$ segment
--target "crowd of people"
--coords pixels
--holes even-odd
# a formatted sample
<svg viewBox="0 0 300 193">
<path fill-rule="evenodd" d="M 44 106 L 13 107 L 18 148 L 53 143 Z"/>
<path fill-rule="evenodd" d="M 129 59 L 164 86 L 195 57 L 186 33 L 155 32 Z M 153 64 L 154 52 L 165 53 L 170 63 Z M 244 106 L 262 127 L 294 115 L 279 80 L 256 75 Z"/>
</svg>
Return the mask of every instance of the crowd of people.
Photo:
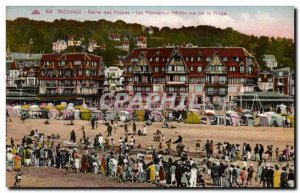
<svg viewBox="0 0 300 193">
<path fill-rule="evenodd" d="M 151 147 L 143 149 L 140 144 L 136 144 L 135 138 L 144 135 L 148 135 L 146 125 L 140 131 L 134 122 L 132 125 L 132 133 L 129 129 L 127 124 L 124 124 L 124 136 L 116 140 L 112 136 L 119 128 L 116 122 L 106 123 L 107 129 L 106 134 L 97 133 L 93 139 L 86 136 L 84 126 L 80 129 L 82 133 L 82 138 L 78 138 L 79 133 L 72 130 L 70 134 L 70 141 L 79 146 L 67 148 L 62 147 L 58 140 L 60 136 L 53 134 L 45 136 L 36 130 L 32 131 L 28 136 L 24 136 L 20 144 L 15 144 L 13 137 L 7 145 L 7 171 L 16 171 L 16 181 L 15 186 L 20 186 L 22 173 L 21 167 L 51 167 L 59 169 L 64 169 L 68 172 L 84 173 L 88 172 L 103 175 L 116 180 L 121 183 L 132 182 L 140 183 L 147 182 L 155 184 L 158 186 L 175 187 L 183 188 L 184 187 L 251 187 L 255 187 L 278 188 L 294 187 L 294 170 L 290 165 L 294 159 L 294 150 L 293 146 L 288 146 L 281 152 L 271 144 L 265 148 L 262 144 L 257 144 L 254 148 L 245 142 L 243 145 L 226 142 L 215 144 L 214 140 L 209 140 L 203 145 L 203 149 L 207 154 L 203 156 L 189 156 L 188 152 L 185 147 L 183 138 L 180 134 L 176 140 L 172 143 L 172 139 L 166 140 L 162 131 L 158 130 L 153 134 L 153 141 L 158 142 L 158 148 Z M 171 144 L 176 144 L 177 153 L 172 154 L 171 148 Z M 168 147 L 164 150 L 162 147 L 162 143 L 166 143 Z"/>
</svg>

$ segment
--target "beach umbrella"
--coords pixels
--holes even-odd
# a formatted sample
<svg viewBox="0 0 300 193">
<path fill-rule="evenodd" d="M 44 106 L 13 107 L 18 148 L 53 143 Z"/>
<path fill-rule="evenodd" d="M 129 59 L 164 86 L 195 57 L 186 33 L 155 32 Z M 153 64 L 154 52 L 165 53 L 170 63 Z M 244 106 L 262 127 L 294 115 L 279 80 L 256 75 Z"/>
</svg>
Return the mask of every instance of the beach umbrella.
<svg viewBox="0 0 300 193">
<path fill-rule="evenodd" d="M 48 105 L 45 103 L 41 103 L 40 106 L 42 108 L 46 107 Z"/>
<path fill-rule="evenodd" d="M 215 115 L 215 111 L 213 110 L 205 110 L 205 114 L 211 114 Z"/>
<path fill-rule="evenodd" d="M 227 113 L 225 114 L 236 114 L 236 112 L 231 110 L 229 110 L 225 112 Z"/>
<path fill-rule="evenodd" d="M 214 116 L 215 114 L 211 112 L 207 112 L 203 115 L 210 116 Z"/>
<path fill-rule="evenodd" d="M 244 114 L 243 116 L 247 118 L 255 118 L 250 114 Z"/>
<path fill-rule="evenodd" d="M 267 115 L 265 114 L 257 114 L 257 116 L 262 117 L 267 117 Z"/>
<path fill-rule="evenodd" d="M 74 107 L 74 103 L 70 103 L 66 106 L 70 107 Z"/>
<path fill-rule="evenodd" d="M 22 109 L 22 107 L 18 105 L 16 106 L 14 106 L 13 109 L 18 110 L 18 109 Z"/>
<path fill-rule="evenodd" d="M 239 118 L 239 115 L 235 113 L 230 114 L 231 117 L 234 117 Z"/>
<path fill-rule="evenodd" d="M 286 108 L 287 106 L 283 104 L 277 105 L 281 108 Z"/>
<path fill-rule="evenodd" d="M 286 113 L 282 113 L 281 116 L 289 116 L 291 114 Z"/>
<path fill-rule="evenodd" d="M 31 111 L 39 111 L 40 109 L 41 108 L 37 105 L 31 105 L 30 108 Z"/>
<path fill-rule="evenodd" d="M 194 112 L 198 113 L 200 111 L 196 109 L 189 109 L 190 112 Z"/>
<path fill-rule="evenodd" d="M 68 106 L 66 109 L 70 111 L 75 110 L 75 108 L 71 106 Z"/>
<path fill-rule="evenodd" d="M 268 116 L 272 116 L 276 113 L 272 112 L 265 112 L 264 114 Z"/>
</svg>

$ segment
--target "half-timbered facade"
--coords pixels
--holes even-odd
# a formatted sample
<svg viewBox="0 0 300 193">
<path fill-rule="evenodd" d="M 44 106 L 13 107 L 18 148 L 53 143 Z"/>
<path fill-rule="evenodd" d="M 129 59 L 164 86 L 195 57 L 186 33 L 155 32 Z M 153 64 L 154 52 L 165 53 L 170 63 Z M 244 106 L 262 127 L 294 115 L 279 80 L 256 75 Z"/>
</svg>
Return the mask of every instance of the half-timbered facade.
<svg viewBox="0 0 300 193">
<path fill-rule="evenodd" d="M 194 93 L 196 97 L 194 102 L 199 104 L 206 103 L 221 104 L 227 101 L 232 100 L 234 96 L 247 92 L 253 92 L 259 71 L 259 67 L 255 59 L 246 49 L 239 47 L 162 47 L 158 48 L 138 48 L 133 50 L 125 60 L 125 71 L 124 75 L 125 81 L 125 88 L 130 94 L 139 93 L 167 93 L 168 95 L 184 93 L 190 95 Z"/>
<path fill-rule="evenodd" d="M 74 54 L 47 54 L 42 56 L 40 66 L 40 72 L 38 77 L 39 83 L 39 97 L 43 100 L 52 100 L 56 101 L 65 100 L 79 100 L 86 104 L 93 105 L 99 105 L 100 98 L 103 90 L 104 76 L 104 68 L 101 57 L 96 55 L 80 53 L 76 53 Z"/>
</svg>

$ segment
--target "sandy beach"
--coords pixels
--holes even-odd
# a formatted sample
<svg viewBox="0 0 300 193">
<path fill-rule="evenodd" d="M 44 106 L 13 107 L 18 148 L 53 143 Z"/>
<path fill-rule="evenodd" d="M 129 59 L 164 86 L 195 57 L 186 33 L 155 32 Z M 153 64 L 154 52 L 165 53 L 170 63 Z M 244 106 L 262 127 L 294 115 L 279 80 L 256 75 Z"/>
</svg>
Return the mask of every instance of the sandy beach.
<svg viewBox="0 0 300 193">
<path fill-rule="evenodd" d="M 219 143 L 228 142 L 237 144 L 249 143 L 253 149 L 256 143 L 262 144 L 266 147 L 268 145 L 274 145 L 274 149 L 278 147 L 282 151 L 286 145 L 294 146 L 294 128 L 272 127 L 250 127 L 244 126 L 240 127 L 222 126 L 216 126 L 200 124 L 188 124 L 172 122 L 171 125 L 177 127 L 174 129 L 169 129 L 161 128 L 162 123 L 158 122 L 146 127 L 148 131 L 148 136 L 135 136 L 136 144 L 141 144 L 142 149 L 152 145 L 156 149 L 159 143 L 153 141 L 153 134 L 158 129 L 164 134 L 167 140 L 171 138 L 174 142 L 178 135 L 182 135 L 184 144 L 189 147 L 189 152 L 198 152 L 202 150 L 195 150 L 195 142 L 200 143 L 202 149 L 207 139 L 213 140 L 215 144 Z M 82 137 L 81 127 L 85 126 L 86 135 L 92 139 L 98 134 L 106 135 L 106 125 L 100 124 L 93 131 L 89 121 L 75 120 L 75 125 L 69 126 L 70 121 L 56 120 L 51 120 L 49 125 L 43 124 L 45 120 L 41 119 L 27 119 L 24 124 L 19 118 L 11 117 L 11 123 L 8 117 L 7 122 L 7 143 L 12 136 L 15 140 L 15 144 L 19 144 L 24 136 L 29 134 L 31 130 L 38 129 L 39 132 L 46 135 L 54 133 L 60 135 L 60 139 L 55 141 L 59 143 L 65 140 L 70 140 L 70 131 L 75 130 L 78 140 Z M 119 187 L 120 184 L 101 175 L 89 174 L 64 174 L 64 170 L 60 170 L 49 168 L 40 168 L 32 167 L 30 168 L 22 168 L 25 174 L 22 181 L 22 187 L 111 187 Z M 121 136 L 124 137 L 124 127 L 120 127 L 121 121 L 116 132 L 111 135 L 117 141 Z M 154 187 L 150 184 L 146 184 L 128 183 L 121 187 Z M 7 186 L 11 188 L 14 178 L 14 173 L 7 172 Z M 143 129 L 143 123 L 137 122 L 137 129 Z M 129 132 L 132 132 L 132 125 L 129 125 Z M 175 144 L 170 147 L 175 151 Z M 163 148 L 166 148 L 166 144 L 163 142 Z"/>
</svg>

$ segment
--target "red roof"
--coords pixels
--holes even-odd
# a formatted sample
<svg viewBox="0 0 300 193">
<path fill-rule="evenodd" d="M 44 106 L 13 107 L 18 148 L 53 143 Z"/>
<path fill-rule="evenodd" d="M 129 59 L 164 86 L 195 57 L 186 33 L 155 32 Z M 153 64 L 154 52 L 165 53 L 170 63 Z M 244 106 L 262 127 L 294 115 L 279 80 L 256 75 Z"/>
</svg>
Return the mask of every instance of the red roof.
<svg viewBox="0 0 300 193">
<path fill-rule="evenodd" d="M 42 55 L 41 61 L 55 61 L 62 55 L 60 54 L 46 54 Z"/>
<path fill-rule="evenodd" d="M 182 57 L 184 62 L 190 70 L 191 66 L 197 67 L 198 66 L 203 66 L 203 71 L 209 62 L 205 58 L 214 56 L 216 53 L 222 59 L 227 56 L 227 61 L 223 62 L 226 66 L 239 66 L 241 62 L 246 63 L 246 57 L 253 57 L 247 50 L 241 47 L 168 47 L 164 48 L 162 47 L 160 48 L 138 48 L 134 49 L 124 61 L 126 67 L 127 66 L 134 63 L 130 61 L 133 58 L 139 58 L 142 53 L 146 56 L 149 62 L 150 67 L 159 66 L 166 66 L 174 50 L 178 48 L 178 52 Z M 255 63 L 254 73 L 259 72 L 255 69 L 260 67 L 257 64 L 254 58 L 254 65 Z M 239 57 L 239 61 L 236 62 L 231 60 L 234 57 Z M 201 56 L 201 61 L 198 61 L 198 56 Z M 191 74 L 195 74 L 199 72 L 191 72 Z M 158 62 L 155 58 L 159 57 Z M 193 57 L 193 59 L 190 58 Z"/>
<path fill-rule="evenodd" d="M 15 60 L 11 63 L 10 68 L 10 70 L 18 70 L 17 65 Z"/>
</svg>

